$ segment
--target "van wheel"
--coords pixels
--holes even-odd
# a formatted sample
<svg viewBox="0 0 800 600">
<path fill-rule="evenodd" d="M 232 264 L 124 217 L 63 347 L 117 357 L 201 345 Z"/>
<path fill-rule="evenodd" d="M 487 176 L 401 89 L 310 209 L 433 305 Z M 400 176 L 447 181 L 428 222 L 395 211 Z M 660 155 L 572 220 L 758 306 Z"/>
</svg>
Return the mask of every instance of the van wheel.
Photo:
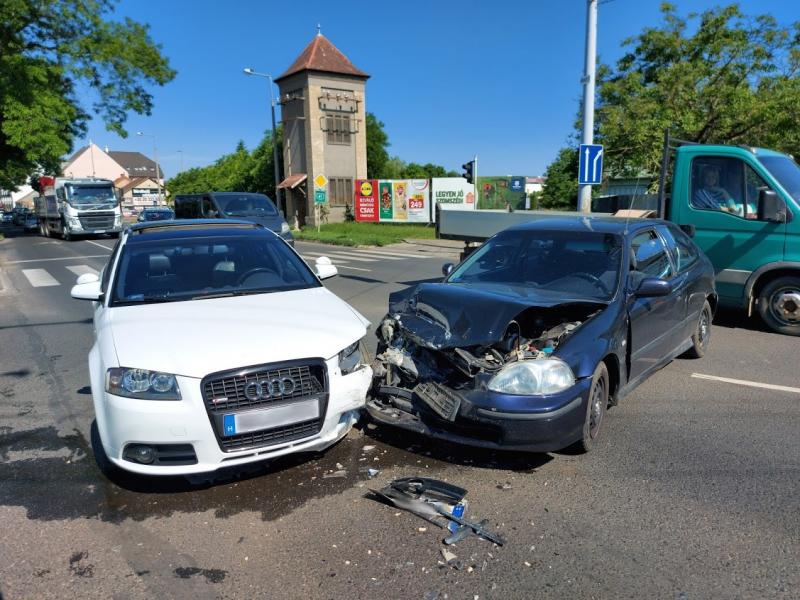
<svg viewBox="0 0 800 600">
<path fill-rule="evenodd" d="M 706 300 L 697 322 L 696 327 L 691 339 L 692 343 L 692 347 L 686 352 L 686 356 L 690 358 L 702 358 L 707 351 L 711 335 L 712 312 L 709 302 Z"/>
<path fill-rule="evenodd" d="M 580 452 L 587 453 L 595 447 L 607 409 L 609 396 L 609 376 L 607 368 L 604 362 L 600 362 L 594 372 L 590 389 L 583 429 L 582 439 L 575 444 L 575 448 Z"/>
<path fill-rule="evenodd" d="M 800 336 L 800 277 L 792 276 L 778 278 L 770 282 L 761 290 L 758 300 L 758 311 L 764 322 L 774 331 L 789 335 Z"/>
</svg>

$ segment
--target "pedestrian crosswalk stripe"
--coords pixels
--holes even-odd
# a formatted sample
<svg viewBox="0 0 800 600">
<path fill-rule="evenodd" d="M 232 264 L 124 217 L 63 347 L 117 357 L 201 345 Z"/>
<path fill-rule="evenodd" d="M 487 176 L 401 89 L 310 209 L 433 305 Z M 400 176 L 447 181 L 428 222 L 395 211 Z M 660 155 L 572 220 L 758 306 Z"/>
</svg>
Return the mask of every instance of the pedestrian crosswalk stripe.
<svg viewBox="0 0 800 600">
<path fill-rule="evenodd" d="M 331 258 L 335 258 L 347 261 L 351 260 L 357 262 L 376 262 L 380 259 L 376 258 L 364 258 L 354 257 L 350 255 L 329 252 L 325 253 L 313 252 L 305 252 L 302 254 L 316 257 L 325 256 Z"/>
<path fill-rule="evenodd" d="M 72 266 L 67 266 L 66 268 L 77 276 L 80 276 L 88 273 L 97 275 L 98 271 L 92 268 L 87 265 L 76 265 Z"/>
<path fill-rule="evenodd" d="M 349 266 L 351 265 L 342 264 L 342 262 L 337 259 L 336 261 L 331 261 L 334 266 L 341 268 L 359 271 L 366 272 L 371 272 L 371 269 Z M 302 257 L 313 270 L 315 257 L 303 256 L 301 255 Z"/>
<path fill-rule="evenodd" d="M 33 287 L 41 287 L 58 286 L 61 284 L 44 269 L 23 269 L 22 273 L 28 280 Z"/>
</svg>

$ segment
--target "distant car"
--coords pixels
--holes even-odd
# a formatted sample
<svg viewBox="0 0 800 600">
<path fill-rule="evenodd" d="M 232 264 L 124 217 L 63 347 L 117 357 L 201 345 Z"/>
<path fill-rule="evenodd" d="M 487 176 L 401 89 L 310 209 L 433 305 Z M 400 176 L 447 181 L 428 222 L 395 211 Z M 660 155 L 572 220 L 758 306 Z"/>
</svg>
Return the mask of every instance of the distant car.
<svg viewBox="0 0 800 600">
<path fill-rule="evenodd" d="M 678 226 L 659 220 L 582 217 L 546 218 L 498 232 L 458 266 L 445 265 L 446 279 L 441 283 L 424 283 L 390 294 L 388 313 L 376 331 L 379 338 L 371 400 L 366 404 L 370 416 L 380 423 L 463 444 L 538 452 L 556 451 L 574 444 L 587 452 L 598 438 L 607 406 L 616 403 L 657 370 L 684 352 L 700 358 L 709 346 L 713 311 L 717 303 L 712 264 Z"/>
<path fill-rule="evenodd" d="M 39 221 L 36 215 L 32 213 L 28 213 L 25 217 L 23 224 L 24 231 L 25 233 L 32 232 L 37 232 L 39 229 Z"/>
<path fill-rule="evenodd" d="M 30 212 L 26 207 L 22 209 L 17 209 L 12 212 L 13 218 L 13 225 L 23 225 L 26 217 Z"/>
<path fill-rule="evenodd" d="M 138 216 L 137 221 L 139 222 L 158 221 L 171 220 L 175 218 L 175 214 L 170 208 L 145 208 Z"/>
<path fill-rule="evenodd" d="M 95 449 L 101 469 L 109 466 L 104 458 L 123 469 L 149 475 L 186 475 L 270 459 L 292 453 L 321 451 L 345 436 L 359 418 L 372 377 L 363 347 L 369 321 L 323 286 L 320 280 L 336 275 L 336 269 L 326 257 L 317 258 L 314 272 L 287 243 L 260 225 L 237 220 L 180 220 L 133 225 L 124 231 L 102 275 L 83 274 L 70 292 L 74 298 L 93 301 L 95 341 L 89 355 L 89 370 L 96 421 L 93 436 L 100 439 Z"/>
<path fill-rule="evenodd" d="M 260 224 L 276 233 L 288 243 L 294 246 L 294 240 L 290 228 L 283 215 L 268 196 L 263 194 L 244 192 L 210 192 L 203 194 L 176 195 L 175 200 L 175 214 L 177 219 L 215 218 L 220 219 L 237 219 L 249 221 Z"/>
<path fill-rule="evenodd" d="M 14 217 L 13 213 L 9 212 L 4 212 L 2 216 L 2 222 L 5 223 L 12 223 Z"/>
</svg>

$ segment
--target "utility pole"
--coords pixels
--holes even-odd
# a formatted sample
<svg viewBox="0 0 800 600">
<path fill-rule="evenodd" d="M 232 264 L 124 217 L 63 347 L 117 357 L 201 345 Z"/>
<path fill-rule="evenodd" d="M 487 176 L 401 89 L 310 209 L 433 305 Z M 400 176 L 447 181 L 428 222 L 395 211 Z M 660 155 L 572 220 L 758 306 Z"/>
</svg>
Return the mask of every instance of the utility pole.
<svg viewBox="0 0 800 600">
<path fill-rule="evenodd" d="M 158 160 L 156 138 L 155 134 L 148 134 L 138 130 L 137 135 L 147 137 L 151 137 L 153 140 L 153 145 L 154 159 L 156 167 L 157 197 L 157 204 L 160 206 L 162 203 L 162 194 L 161 177 L 159 165 Z"/>
<path fill-rule="evenodd" d="M 251 68 L 244 68 L 244 73 L 248 75 L 262 77 L 268 79 L 269 85 L 271 111 L 272 133 L 273 162 L 274 166 L 275 190 L 276 201 L 279 208 L 285 212 L 285 208 L 281 200 L 281 191 L 278 187 L 280 182 L 278 150 L 277 145 L 278 140 L 275 115 L 276 103 L 273 92 L 274 81 L 270 74 L 260 73 L 255 71 Z"/>
<path fill-rule="evenodd" d="M 583 117 L 582 144 L 593 144 L 595 88 L 596 58 L 597 8 L 597 0 L 587 0 L 586 45 L 584 77 Z M 592 185 L 581 185 L 579 191 L 579 211 L 585 213 L 591 213 L 591 205 Z"/>
</svg>

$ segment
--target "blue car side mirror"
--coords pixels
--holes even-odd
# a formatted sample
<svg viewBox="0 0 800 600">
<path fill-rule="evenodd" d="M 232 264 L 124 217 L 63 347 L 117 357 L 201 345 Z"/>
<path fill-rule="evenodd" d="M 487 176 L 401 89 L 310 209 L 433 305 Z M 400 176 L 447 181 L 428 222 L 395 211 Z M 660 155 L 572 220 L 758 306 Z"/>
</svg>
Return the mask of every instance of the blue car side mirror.
<svg viewBox="0 0 800 600">
<path fill-rule="evenodd" d="M 634 294 L 639 297 L 651 297 L 664 296 L 670 294 L 672 290 L 670 282 L 660 278 L 654 277 L 647 277 L 642 279 Z"/>
</svg>

